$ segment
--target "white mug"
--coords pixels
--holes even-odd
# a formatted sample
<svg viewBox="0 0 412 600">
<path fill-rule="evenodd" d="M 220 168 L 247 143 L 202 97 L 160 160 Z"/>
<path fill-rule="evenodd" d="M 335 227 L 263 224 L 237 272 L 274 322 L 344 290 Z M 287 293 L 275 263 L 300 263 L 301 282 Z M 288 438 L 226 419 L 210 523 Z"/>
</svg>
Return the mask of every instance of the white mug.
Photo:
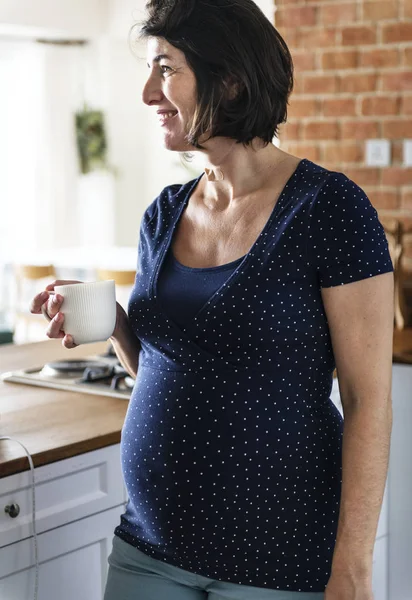
<svg viewBox="0 0 412 600">
<path fill-rule="evenodd" d="M 107 340 L 113 333 L 116 321 L 116 307 L 115 280 L 106 281 L 90 282 L 55 286 L 54 292 L 62 296 L 63 300 L 60 311 L 64 316 L 63 331 L 72 336 L 76 345 Z"/>
</svg>

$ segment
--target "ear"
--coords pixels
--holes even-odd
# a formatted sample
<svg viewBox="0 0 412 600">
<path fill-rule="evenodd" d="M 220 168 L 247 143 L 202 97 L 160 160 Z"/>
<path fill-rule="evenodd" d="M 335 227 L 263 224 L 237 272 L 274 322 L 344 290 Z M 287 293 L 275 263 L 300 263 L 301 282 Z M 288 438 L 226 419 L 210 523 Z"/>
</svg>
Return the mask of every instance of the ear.
<svg viewBox="0 0 412 600">
<path fill-rule="evenodd" d="M 225 94 L 226 99 L 230 101 L 235 100 L 238 96 L 241 90 L 241 85 L 239 81 L 232 76 L 223 81 L 223 83 Z"/>
</svg>

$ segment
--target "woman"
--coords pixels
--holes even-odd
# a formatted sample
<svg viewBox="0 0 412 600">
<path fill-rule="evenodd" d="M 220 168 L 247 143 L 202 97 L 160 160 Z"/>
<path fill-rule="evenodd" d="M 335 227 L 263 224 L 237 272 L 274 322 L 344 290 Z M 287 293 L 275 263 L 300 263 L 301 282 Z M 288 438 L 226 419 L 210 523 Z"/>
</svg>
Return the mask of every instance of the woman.
<svg viewBox="0 0 412 600">
<path fill-rule="evenodd" d="M 142 100 L 158 113 L 166 147 L 172 151 L 201 153 L 207 164 L 203 174 L 189 184 L 168 186 L 145 212 L 141 227 L 137 276 L 127 315 L 120 307 L 112 341 L 118 356 L 136 381 L 122 433 L 122 466 L 130 500 L 114 536 L 105 600 L 261 600 L 372 600 L 371 579 L 372 553 L 386 476 L 391 420 L 390 398 L 393 307 L 392 267 L 383 230 L 364 192 L 345 176 L 283 152 L 271 143 L 280 123 L 284 122 L 292 81 L 292 60 L 284 41 L 251 0 L 154 0 L 147 5 L 148 15 L 141 32 L 147 38 L 148 76 Z M 68 349 L 74 340 L 65 333 L 60 297 L 48 299 L 55 282 L 33 301 L 32 312 L 39 312 L 44 303 L 51 318 L 47 335 L 61 338 Z M 335 365 L 338 372 L 345 422 L 329 399 Z"/>
</svg>

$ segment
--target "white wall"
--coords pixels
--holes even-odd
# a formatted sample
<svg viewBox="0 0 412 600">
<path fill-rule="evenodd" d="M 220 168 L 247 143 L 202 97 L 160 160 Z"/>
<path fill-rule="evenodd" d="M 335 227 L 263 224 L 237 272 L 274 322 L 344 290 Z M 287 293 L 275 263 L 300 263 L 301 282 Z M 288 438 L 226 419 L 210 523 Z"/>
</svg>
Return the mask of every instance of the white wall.
<svg viewBox="0 0 412 600">
<path fill-rule="evenodd" d="M 116 181 L 116 243 L 120 245 L 132 245 L 136 244 L 141 217 L 145 209 L 166 185 L 190 180 L 190 174 L 181 166 L 178 154 L 166 151 L 162 146 L 161 133 L 154 111 L 142 103 L 141 96 L 147 73 L 145 44 L 129 43 L 129 33 L 132 25 L 144 18 L 144 0 L 110 0 L 108 8 L 108 26 L 105 40 L 106 46 L 109 103 L 108 118 L 108 129 L 110 145 L 110 158 L 119 171 Z"/>
<path fill-rule="evenodd" d="M 117 245 L 136 245 L 140 220 L 145 208 L 167 184 L 183 182 L 194 176 L 181 165 L 179 155 L 167 151 L 162 147 L 161 134 L 154 112 L 141 102 L 141 93 L 146 74 L 145 48 L 134 46 L 134 54 L 129 46 L 128 36 L 132 25 L 143 18 L 145 0 L 0 0 L 0 35 L 13 32 L 18 35 L 37 35 L 41 33 L 50 37 L 60 36 L 89 39 L 91 44 L 84 50 L 85 97 L 92 106 L 105 110 L 109 149 L 109 160 L 118 173 L 114 181 L 115 209 L 113 217 L 114 240 Z M 273 21 L 273 0 L 257 0 L 258 4 L 269 19 Z"/>
<path fill-rule="evenodd" d="M 25 28 L 38 28 L 49 33 L 53 32 L 70 34 L 76 37 L 88 37 L 102 34 L 106 27 L 107 19 L 107 0 L 0 0 L 0 25 L 20 26 L 22 33 Z"/>
</svg>

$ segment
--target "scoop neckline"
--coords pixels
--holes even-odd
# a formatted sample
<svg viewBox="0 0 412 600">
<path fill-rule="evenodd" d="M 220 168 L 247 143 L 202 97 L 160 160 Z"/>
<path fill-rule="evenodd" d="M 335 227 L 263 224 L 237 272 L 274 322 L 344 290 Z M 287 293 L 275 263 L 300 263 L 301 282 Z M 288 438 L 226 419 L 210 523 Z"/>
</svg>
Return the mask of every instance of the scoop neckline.
<svg viewBox="0 0 412 600">
<path fill-rule="evenodd" d="M 307 158 L 302 158 L 298 163 L 294 171 L 287 181 L 280 194 L 279 195 L 278 200 L 275 204 L 261 232 L 247 253 L 235 260 L 225 264 L 212 267 L 190 267 L 179 262 L 174 255 L 170 242 L 173 237 L 174 230 L 176 225 L 179 220 L 182 213 L 186 206 L 191 194 L 197 186 L 204 173 L 200 174 L 196 179 L 191 182 L 192 184 L 187 194 L 175 221 L 170 237 L 168 246 L 166 250 L 166 254 L 169 254 L 175 267 L 183 271 L 194 272 L 207 272 L 228 270 L 232 267 L 234 268 L 243 262 L 247 260 L 249 256 L 257 245 L 260 238 L 270 226 L 276 212 L 277 205 L 283 196 L 285 191 L 289 184 L 299 171 L 303 163 L 308 162 Z"/>
<path fill-rule="evenodd" d="M 257 238 L 247 253 L 239 260 L 239 264 L 233 269 L 226 282 L 222 284 L 200 309 L 195 318 L 196 320 L 216 303 L 223 293 L 222 290 L 227 290 L 245 270 L 252 260 L 260 245 L 267 235 L 283 205 L 284 201 L 290 195 L 290 187 L 292 183 L 299 175 L 304 165 L 311 163 L 305 158 L 300 160 L 295 169 L 288 179 L 279 195 L 277 200 L 267 221 Z M 173 219 L 172 225 L 169 229 L 168 234 L 165 238 L 159 252 L 149 285 L 149 293 L 156 301 L 158 297 L 157 290 L 157 286 L 160 270 L 171 246 L 171 241 L 176 227 L 187 204 L 192 194 L 204 173 L 180 188 L 183 193 L 184 190 L 184 197 Z M 184 331 L 176 325 L 171 319 L 168 319 L 179 332 Z"/>
<path fill-rule="evenodd" d="M 170 247 L 169 253 L 169 257 L 176 268 L 182 271 L 189 272 L 212 272 L 223 271 L 228 270 L 235 267 L 242 262 L 246 255 L 244 255 L 239 258 L 224 264 L 210 267 L 191 267 L 183 264 L 177 260 L 174 254 L 172 249 Z"/>
</svg>

